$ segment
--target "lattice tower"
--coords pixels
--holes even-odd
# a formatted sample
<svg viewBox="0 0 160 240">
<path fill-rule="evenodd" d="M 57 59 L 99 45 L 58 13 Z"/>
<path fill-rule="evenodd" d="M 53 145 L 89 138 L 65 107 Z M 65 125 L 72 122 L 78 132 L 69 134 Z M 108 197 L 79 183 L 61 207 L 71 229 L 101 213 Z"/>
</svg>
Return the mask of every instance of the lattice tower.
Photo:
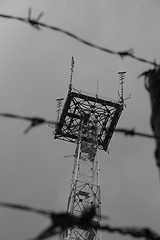
<svg viewBox="0 0 160 240">
<path fill-rule="evenodd" d="M 93 205 L 96 207 L 96 214 L 94 221 L 100 223 L 101 219 L 101 201 L 100 196 L 99 173 L 99 162 L 96 154 L 98 149 L 104 150 L 106 151 L 120 116 L 123 109 L 123 103 L 120 101 L 114 101 L 101 98 L 76 91 L 72 91 L 69 87 L 68 95 L 65 102 L 59 121 L 56 126 L 55 135 L 53 138 L 75 143 L 76 144 L 76 148 L 74 156 L 74 162 L 70 192 L 68 201 L 67 212 L 78 216 L 82 214 L 85 210 Z M 68 239 L 83 240 L 96 240 L 100 239 L 100 233 L 94 229 L 86 230 L 81 228 L 76 227 L 67 230 L 66 236 Z"/>
</svg>

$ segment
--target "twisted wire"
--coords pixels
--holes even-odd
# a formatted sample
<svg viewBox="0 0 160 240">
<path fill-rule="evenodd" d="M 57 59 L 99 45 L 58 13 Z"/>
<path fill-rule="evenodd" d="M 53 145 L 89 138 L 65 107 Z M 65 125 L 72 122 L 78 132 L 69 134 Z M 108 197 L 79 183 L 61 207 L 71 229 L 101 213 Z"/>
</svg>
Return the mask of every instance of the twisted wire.
<svg viewBox="0 0 160 240">
<path fill-rule="evenodd" d="M 30 124 L 26 131 L 23 133 L 28 133 L 31 129 L 37 126 L 39 126 L 43 124 L 47 124 L 55 126 L 57 122 L 55 121 L 51 121 L 44 119 L 46 118 L 40 117 L 32 117 L 24 116 L 8 113 L 0 113 L 0 117 L 5 117 L 13 119 L 18 119 L 28 121 L 30 122 Z M 134 128 L 130 129 L 122 128 L 119 128 L 115 129 L 115 132 L 124 134 L 126 136 L 132 136 L 130 137 L 136 136 L 148 138 L 155 139 L 157 139 L 157 137 L 153 135 L 147 133 L 137 132 Z"/>
<path fill-rule="evenodd" d="M 57 213 L 53 211 L 48 210 L 44 210 L 26 206 L 17 204 L 2 202 L 0 202 L 0 207 L 4 207 L 19 210 L 31 212 L 42 215 L 42 216 L 49 217 L 51 221 L 51 225 L 38 234 L 35 238 L 32 238 L 32 240 L 42 240 L 54 236 L 58 234 L 63 234 L 69 228 L 73 228 L 76 226 L 81 228 L 82 229 L 86 230 L 92 228 L 96 230 L 107 231 L 105 232 L 112 233 L 117 233 L 121 235 L 126 235 L 131 236 L 134 238 L 143 238 L 147 240 L 160 240 L 160 235 L 155 232 L 149 228 L 147 227 L 114 227 L 108 224 L 102 225 L 98 223 L 93 220 L 96 215 L 96 208 L 97 207 L 93 206 L 85 210 L 80 216 L 76 216 L 65 212 Z"/>
<path fill-rule="evenodd" d="M 152 65 L 155 67 L 160 67 L 160 65 L 155 62 L 157 61 L 151 61 L 134 55 L 134 49 L 132 48 L 122 51 L 115 51 L 98 45 L 90 42 L 76 35 L 75 34 L 61 28 L 57 27 L 41 22 L 39 22 L 39 20 L 43 13 L 40 13 L 37 18 L 33 19 L 33 17 L 32 19 L 29 13 L 29 17 L 20 17 L 4 14 L 0 14 L 0 17 L 3 18 L 20 21 L 21 22 L 26 23 L 30 25 L 34 28 L 40 30 L 40 27 L 46 28 L 55 31 L 60 32 L 86 45 L 104 52 L 107 53 L 115 55 L 119 55 L 121 58 L 128 57 L 129 57 L 138 61 Z"/>
</svg>

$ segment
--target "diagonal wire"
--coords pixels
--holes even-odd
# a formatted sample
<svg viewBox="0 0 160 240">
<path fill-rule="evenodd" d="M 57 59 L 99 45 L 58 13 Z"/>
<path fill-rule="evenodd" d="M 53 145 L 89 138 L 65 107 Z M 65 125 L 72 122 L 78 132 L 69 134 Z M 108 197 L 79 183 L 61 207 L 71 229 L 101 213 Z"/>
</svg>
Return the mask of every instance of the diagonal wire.
<svg viewBox="0 0 160 240">
<path fill-rule="evenodd" d="M 143 238 L 147 240 L 160 240 L 160 235 L 155 232 L 149 228 L 147 227 L 143 228 L 133 227 L 114 227 L 107 225 L 104 226 L 101 226 L 98 228 L 104 231 L 106 231 L 110 233 L 117 233 L 121 235 L 122 235 L 126 236 L 124 235 L 132 236 L 134 238 Z"/>
<path fill-rule="evenodd" d="M 0 117 L 5 117 L 13 119 L 18 119 L 28 121 L 30 122 L 30 125 L 25 129 L 24 134 L 26 134 L 33 128 L 37 126 L 39 126 L 43 124 L 56 124 L 56 122 L 54 121 L 49 121 L 41 117 L 32 117 L 22 116 L 14 114 L 6 113 L 0 113 Z"/>
<path fill-rule="evenodd" d="M 61 233 L 69 227 L 73 226 L 77 219 L 76 217 L 74 220 L 74 216 L 72 216 L 68 213 L 56 213 L 52 211 L 48 210 L 43 210 L 35 208 L 22 205 L 18 204 L 2 202 L 0 202 L 0 206 L 3 207 L 10 208 L 16 210 L 20 210 L 29 212 L 34 213 L 40 214 L 49 218 L 51 222 L 51 224 L 37 235 L 34 239 L 36 240 L 45 239 L 55 235 Z"/>
<path fill-rule="evenodd" d="M 52 211 L 38 209 L 22 205 L 10 203 L 2 202 L 0 202 L 0 206 L 19 210 L 23 210 L 40 214 L 48 216 L 51 220 L 51 225 L 47 228 L 41 232 L 34 238 L 31 239 L 34 240 L 42 240 L 56 235 L 57 234 L 61 234 L 65 232 L 68 228 L 72 228 L 76 226 L 81 228 L 82 229 L 86 230 L 92 228 L 96 230 L 100 230 L 105 231 L 109 233 L 117 233 L 121 235 L 126 235 L 131 236 L 135 238 L 143 238 L 146 240 L 160 240 L 160 235 L 159 235 L 148 227 L 141 228 L 135 227 L 114 227 L 107 224 L 105 225 L 101 225 L 93 220 L 96 215 L 96 210 L 95 206 L 91 206 L 93 207 L 87 209 L 79 216 L 75 216 L 69 213 L 56 213 Z"/>
<path fill-rule="evenodd" d="M 43 210 L 27 206 L 19 204 L 10 203 L 4 202 L 0 202 L 0 206 L 3 207 L 10 208 L 12 209 L 25 211 L 30 212 L 37 213 L 39 214 L 48 216 L 49 213 L 50 215 L 50 211 L 48 210 Z"/>
<path fill-rule="evenodd" d="M 94 48 L 107 53 L 115 55 L 119 55 L 121 58 L 128 57 L 129 57 L 138 61 L 149 64 L 153 65 L 155 67 L 160 67 L 160 65 L 157 64 L 155 60 L 153 61 L 147 60 L 145 59 L 134 55 L 134 49 L 132 48 L 128 50 L 122 51 L 115 51 L 98 45 L 90 42 L 68 31 L 61 28 L 57 27 L 41 22 L 39 22 L 39 19 L 42 17 L 43 13 L 40 13 L 37 18 L 33 19 L 31 17 L 31 8 L 29 8 L 29 14 L 28 18 L 23 17 L 19 17 L 5 14 L 0 14 L 0 17 L 19 21 L 29 24 L 33 27 L 40 30 L 40 27 L 46 28 L 51 30 L 60 32 L 82 43 L 86 45 Z"/>
<path fill-rule="evenodd" d="M 60 213 L 56 213 L 52 211 L 48 210 L 43 210 L 35 208 L 17 204 L 2 202 L 0 202 L 0 207 L 4 207 L 9 208 L 16 210 L 21 210 L 36 213 L 49 217 L 51 221 L 51 225 L 38 234 L 37 237 L 33 238 L 35 240 L 40 240 L 48 238 L 57 234 L 63 233 L 63 232 L 69 228 L 74 227 L 75 225 L 80 227 L 83 228 L 87 228 L 91 227 L 92 223 L 93 217 L 96 216 L 96 210 L 95 206 L 92 206 L 92 207 L 85 210 L 80 216 L 76 216 L 69 213 L 63 213 L 65 212 Z"/>
</svg>

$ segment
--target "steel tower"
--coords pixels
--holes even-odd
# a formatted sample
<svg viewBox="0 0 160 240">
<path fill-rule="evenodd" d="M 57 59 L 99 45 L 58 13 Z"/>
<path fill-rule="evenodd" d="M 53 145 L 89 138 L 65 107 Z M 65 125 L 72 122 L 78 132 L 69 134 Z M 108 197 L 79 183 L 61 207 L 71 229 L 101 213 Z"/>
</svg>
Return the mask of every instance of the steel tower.
<svg viewBox="0 0 160 240">
<path fill-rule="evenodd" d="M 116 101 L 100 98 L 96 95 L 86 94 L 80 91 L 72 90 L 72 84 L 70 84 L 68 94 L 64 105 L 60 115 L 60 108 L 58 111 L 59 118 L 56 126 L 54 138 L 77 144 L 74 156 L 74 162 L 71 185 L 67 208 L 67 212 L 78 216 L 84 212 L 88 208 L 94 205 L 96 208 L 97 213 L 94 219 L 99 224 L 101 220 L 101 200 L 100 195 L 99 172 L 99 164 L 96 155 L 98 149 L 106 151 L 124 106 L 123 99 Z M 83 240 L 96 240 L 100 239 L 100 232 L 93 229 L 86 230 L 81 228 L 75 227 L 66 231 L 66 236 L 68 239 Z"/>
</svg>

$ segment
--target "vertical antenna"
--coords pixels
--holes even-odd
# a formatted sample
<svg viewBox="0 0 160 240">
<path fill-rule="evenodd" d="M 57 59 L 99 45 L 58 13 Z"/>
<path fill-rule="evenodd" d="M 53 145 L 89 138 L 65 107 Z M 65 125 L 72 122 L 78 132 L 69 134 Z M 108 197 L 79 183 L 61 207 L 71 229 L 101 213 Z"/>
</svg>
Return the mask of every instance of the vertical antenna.
<svg viewBox="0 0 160 240">
<path fill-rule="evenodd" d="M 96 91 L 97 89 L 96 94 L 97 99 L 98 97 L 98 89 L 99 91 L 98 87 L 99 89 L 99 84 L 98 83 L 99 83 L 97 79 L 97 88 Z"/>
<path fill-rule="evenodd" d="M 119 95 L 120 99 L 120 103 L 124 104 L 124 90 L 123 86 L 125 82 L 124 81 L 125 77 L 125 73 L 127 72 L 124 71 L 120 71 L 119 73 L 118 71 L 120 83 L 120 91 Z"/>
<path fill-rule="evenodd" d="M 74 58 L 72 55 L 71 63 L 71 67 L 70 70 L 71 68 L 70 81 L 69 88 L 69 92 L 71 92 L 72 88 L 72 81 L 74 69 L 75 61 L 74 62 Z"/>
<path fill-rule="evenodd" d="M 56 98 L 57 104 L 57 123 L 58 123 L 60 115 L 61 108 L 62 102 L 64 98 L 58 98 L 57 100 Z"/>
</svg>

